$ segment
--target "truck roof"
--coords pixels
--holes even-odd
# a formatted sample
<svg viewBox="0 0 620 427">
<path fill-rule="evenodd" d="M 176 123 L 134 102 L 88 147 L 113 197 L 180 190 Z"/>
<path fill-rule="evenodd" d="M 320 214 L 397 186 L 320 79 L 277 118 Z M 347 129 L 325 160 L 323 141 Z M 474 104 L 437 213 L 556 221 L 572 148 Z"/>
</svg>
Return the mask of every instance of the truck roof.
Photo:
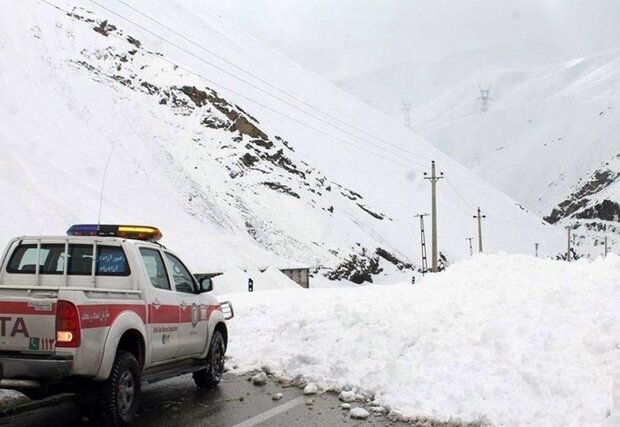
<svg viewBox="0 0 620 427">
<path fill-rule="evenodd" d="M 154 241 L 116 237 L 102 236 L 78 236 L 56 235 L 38 236 L 22 236 L 16 237 L 13 241 L 40 241 L 48 243 L 63 243 L 67 241 L 72 242 L 92 242 L 96 241 L 99 243 L 126 243 L 134 245 L 139 243 L 142 244 L 149 244 L 159 248 L 164 246 Z"/>
</svg>

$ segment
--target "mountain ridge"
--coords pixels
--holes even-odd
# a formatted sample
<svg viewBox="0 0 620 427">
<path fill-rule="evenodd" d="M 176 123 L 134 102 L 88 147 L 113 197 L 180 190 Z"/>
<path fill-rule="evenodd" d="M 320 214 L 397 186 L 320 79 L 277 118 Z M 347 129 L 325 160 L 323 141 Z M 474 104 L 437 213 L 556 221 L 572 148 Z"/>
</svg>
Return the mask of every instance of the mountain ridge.
<svg viewBox="0 0 620 427">
<path fill-rule="evenodd" d="M 15 4 L 11 20 L 4 19 L 5 32 L 13 35 L 1 50 L 18 58 L 18 65 L 7 72 L 3 85 L 9 101 L 0 113 L 3 128 L 1 149 L 6 154 L 3 169 L 10 171 L 0 181 L 10 203 L 23 213 L 18 220 L 9 210 L 1 214 L 9 226 L 1 234 L 5 239 L 17 234 L 62 232 L 68 224 L 90 218 L 97 212 L 103 168 L 102 159 L 112 158 L 103 196 L 102 222 L 150 222 L 161 227 L 172 247 L 187 254 L 188 263 L 202 270 L 273 265 L 302 264 L 325 273 L 358 258 L 363 266 L 379 259 L 384 273 L 410 275 L 419 256 L 416 227 L 408 213 L 427 208 L 428 188 L 422 174 L 424 158 L 413 158 L 413 150 L 425 152 L 425 158 L 435 157 L 460 189 L 466 184 L 482 189 L 472 203 L 483 200 L 501 217 L 531 223 L 532 235 L 491 236 L 489 247 L 526 251 L 534 234 L 547 240 L 550 252 L 559 240 L 555 233 L 518 209 L 511 200 L 415 136 L 405 147 L 403 135 L 411 138 L 408 131 L 383 120 L 383 115 L 316 80 L 317 76 L 282 72 L 290 63 L 277 61 L 275 75 L 288 75 L 287 87 L 294 81 L 322 100 L 321 111 L 332 111 L 332 117 L 358 117 L 348 133 L 317 119 L 305 128 L 310 119 L 291 108 L 287 112 L 294 120 L 285 121 L 258 90 L 239 85 L 237 91 L 215 88 L 208 81 L 235 88 L 231 75 L 209 68 L 190 55 L 175 50 L 172 57 L 161 40 L 136 27 L 126 28 L 104 11 L 81 6 L 92 2 L 57 0 L 60 10 L 44 4 Z M 440 200 L 440 220 L 447 225 L 440 236 L 441 252 L 450 259 L 458 259 L 467 253 L 460 236 L 464 225 L 470 223 L 465 208 L 453 196 Z M 238 45 L 250 50 L 249 41 L 228 30 L 218 44 L 208 47 L 233 52 Z M 163 2 L 161 14 L 175 10 L 176 21 L 191 23 L 200 13 L 188 18 L 171 4 Z M 376 134 L 376 129 L 384 129 L 374 147 L 367 136 L 345 145 L 355 136 Z M 218 32 L 206 21 L 200 21 L 203 32 L 216 40 Z M 54 216 L 40 215 L 45 201 L 53 206 Z M 270 52 L 253 45 L 254 57 Z M 20 86 L 37 96 L 25 96 Z M 393 141 L 389 147 L 379 140 Z M 262 105 L 248 101 L 260 99 Z"/>
</svg>

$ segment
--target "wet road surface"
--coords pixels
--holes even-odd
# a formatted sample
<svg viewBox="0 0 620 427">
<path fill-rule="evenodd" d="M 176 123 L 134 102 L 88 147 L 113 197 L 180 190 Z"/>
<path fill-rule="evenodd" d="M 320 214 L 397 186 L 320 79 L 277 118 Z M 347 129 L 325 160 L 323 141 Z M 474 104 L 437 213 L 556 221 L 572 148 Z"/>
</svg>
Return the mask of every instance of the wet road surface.
<svg viewBox="0 0 620 427">
<path fill-rule="evenodd" d="M 349 411 L 341 409 L 337 396 L 333 394 L 324 394 L 313 396 L 304 396 L 301 390 L 292 387 L 284 388 L 276 384 L 270 383 L 262 387 L 255 386 L 246 380 L 247 376 L 225 376 L 219 388 L 209 391 L 196 390 L 191 376 L 183 376 L 143 387 L 141 406 L 134 426 L 181 426 L 185 427 L 204 426 L 214 427 L 293 426 L 315 427 L 324 426 L 403 426 L 407 424 L 390 422 L 384 416 L 372 416 L 367 420 L 354 420 L 349 417 Z M 35 426 L 39 427 L 78 426 L 82 427 L 88 425 L 87 420 L 82 419 L 77 405 L 72 402 L 65 402 L 51 407 L 6 417 L 0 419 L 0 427 L 18 427 Z M 278 401 L 272 401 L 273 393 L 283 393 L 283 398 Z M 306 405 L 306 398 L 314 399 L 314 405 Z M 363 406 L 354 402 L 353 406 Z"/>
</svg>

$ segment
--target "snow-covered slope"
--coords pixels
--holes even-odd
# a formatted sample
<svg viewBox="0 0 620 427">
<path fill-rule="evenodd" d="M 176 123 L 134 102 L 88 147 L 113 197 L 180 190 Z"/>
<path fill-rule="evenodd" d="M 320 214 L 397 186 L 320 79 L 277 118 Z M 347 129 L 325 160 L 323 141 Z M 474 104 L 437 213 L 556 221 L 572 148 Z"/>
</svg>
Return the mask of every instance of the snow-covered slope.
<svg viewBox="0 0 620 427">
<path fill-rule="evenodd" d="M 620 221 L 620 163 L 620 106 L 618 95 L 620 84 L 620 52 L 612 52 L 543 68 L 491 71 L 463 82 L 437 99 L 418 108 L 415 114 L 419 121 L 417 129 L 430 141 L 533 210 L 554 223 L 569 218 L 570 223 L 581 230 L 581 243 L 585 246 L 600 245 L 605 228 L 613 237 Z M 474 97 L 477 81 L 487 81 L 493 88 L 490 111 L 484 115 L 478 112 Z M 601 248 L 584 248 L 585 252 L 601 252 Z"/>
<path fill-rule="evenodd" d="M 26 1 L 9 3 L 0 17 L 0 54 L 12 60 L 0 62 L 0 190 L 2 197 L 0 240 L 19 234 L 62 233 L 70 223 L 96 221 L 105 165 L 111 152 L 103 196 L 102 222 L 154 223 L 163 229 L 166 244 L 178 250 L 194 268 L 204 271 L 235 267 L 260 267 L 293 263 L 333 269 L 357 254 L 360 265 L 374 265 L 378 248 L 383 249 L 380 267 L 395 258 L 403 264 L 418 261 L 418 228 L 412 214 L 429 210 L 429 186 L 422 176 L 432 158 L 446 175 L 439 198 L 440 248 L 450 261 L 469 254 L 464 238 L 474 233 L 473 208 L 480 204 L 489 216 L 504 222 L 489 222 L 485 231 L 488 251 L 531 251 L 533 241 L 544 242 L 543 249 L 551 255 L 560 250 L 560 236 L 518 207 L 515 202 L 406 129 L 209 14 L 200 2 L 134 0 L 132 6 L 175 29 L 175 34 L 118 1 L 104 3 L 107 10 L 89 0 Z M 526 233 L 514 224 L 525 224 Z"/>
</svg>

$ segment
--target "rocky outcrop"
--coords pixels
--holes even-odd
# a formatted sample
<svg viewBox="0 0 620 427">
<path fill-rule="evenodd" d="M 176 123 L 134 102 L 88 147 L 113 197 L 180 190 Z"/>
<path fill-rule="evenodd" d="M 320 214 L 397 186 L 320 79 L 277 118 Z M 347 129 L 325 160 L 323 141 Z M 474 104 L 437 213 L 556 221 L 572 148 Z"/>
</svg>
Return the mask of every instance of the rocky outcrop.
<svg viewBox="0 0 620 427">
<path fill-rule="evenodd" d="M 331 280 L 340 280 L 345 279 L 357 284 L 361 284 L 365 282 L 373 283 L 373 279 L 372 276 L 380 273 L 382 270 L 379 266 L 379 255 L 369 253 L 364 247 L 360 254 L 352 254 L 344 261 L 325 275 Z"/>
<path fill-rule="evenodd" d="M 275 182 L 263 182 L 262 184 L 268 188 L 269 188 L 275 191 L 285 194 L 287 194 L 298 199 L 300 199 L 301 198 L 299 194 L 295 192 L 289 187 L 283 184 L 282 184 Z"/>
<path fill-rule="evenodd" d="M 589 179 L 566 199 L 558 204 L 548 216 L 544 217 L 545 221 L 554 224 L 563 219 L 572 217 L 577 218 L 596 218 L 617 221 L 617 219 L 605 219 L 617 217 L 618 204 L 609 200 L 604 200 L 591 207 L 585 208 L 591 203 L 591 197 L 597 194 L 615 182 L 620 178 L 620 173 L 609 169 L 602 169 L 594 172 Z"/>
<path fill-rule="evenodd" d="M 598 219 L 606 221 L 620 222 L 620 204 L 614 201 L 608 200 L 604 200 L 577 213 L 574 217 L 581 219 Z"/>
<path fill-rule="evenodd" d="M 380 257 L 391 263 L 396 266 L 400 270 L 406 269 L 413 270 L 413 265 L 404 261 L 403 261 L 393 254 L 388 251 L 380 247 L 376 249 L 376 254 Z"/>
</svg>

